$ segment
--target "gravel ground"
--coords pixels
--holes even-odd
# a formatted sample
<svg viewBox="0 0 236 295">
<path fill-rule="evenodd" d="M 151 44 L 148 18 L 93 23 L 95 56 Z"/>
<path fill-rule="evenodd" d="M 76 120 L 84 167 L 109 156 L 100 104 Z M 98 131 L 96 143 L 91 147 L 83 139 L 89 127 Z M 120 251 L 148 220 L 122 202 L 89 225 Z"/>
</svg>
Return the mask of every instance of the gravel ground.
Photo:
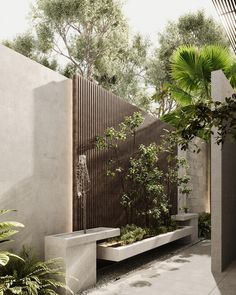
<svg viewBox="0 0 236 295">
<path fill-rule="evenodd" d="M 129 274 L 135 271 L 148 268 L 154 263 L 163 261 L 177 254 L 183 250 L 192 246 L 188 245 L 183 246 L 177 241 L 171 243 L 155 249 L 136 256 L 125 260 L 120 262 L 111 262 L 111 263 L 103 261 L 98 261 L 97 282 L 96 286 L 90 289 L 84 291 L 78 294 L 83 295 L 89 294 L 93 290 L 106 286 L 109 282 L 116 281 Z"/>
</svg>

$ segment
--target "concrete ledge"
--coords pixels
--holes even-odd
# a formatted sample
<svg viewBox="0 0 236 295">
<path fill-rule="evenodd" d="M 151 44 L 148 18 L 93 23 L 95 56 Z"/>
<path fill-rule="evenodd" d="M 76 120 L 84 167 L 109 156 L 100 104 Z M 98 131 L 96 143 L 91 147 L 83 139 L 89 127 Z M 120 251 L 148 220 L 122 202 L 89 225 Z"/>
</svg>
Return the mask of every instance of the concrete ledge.
<svg viewBox="0 0 236 295">
<path fill-rule="evenodd" d="M 174 241 L 192 235 L 194 230 L 192 226 L 186 226 L 177 230 L 170 232 L 153 237 L 142 240 L 129 245 L 127 245 L 116 247 L 110 247 L 103 243 L 97 245 L 97 258 L 112 261 L 116 261 L 116 262 L 124 260 L 128 258 L 144 252 Z"/>
<path fill-rule="evenodd" d="M 120 234 L 120 230 L 121 229 L 117 228 L 97 227 L 99 228 L 88 229 L 85 235 L 81 229 L 81 231 L 77 231 L 69 233 L 65 233 L 48 236 L 45 237 L 45 241 L 49 242 L 50 241 L 56 241 L 65 247 L 71 247 L 75 245 L 85 244 L 88 243 L 113 237 L 119 236 Z"/>
<path fill-rule="evenodd" d="M 179 221 L 185 221 L 193 219 L 197 219 L 198 218 L 198 214 L 194 213 L 184 213 L 182 214 L 173 215 L 170 217 L 174 220 Z"/>
</svg>

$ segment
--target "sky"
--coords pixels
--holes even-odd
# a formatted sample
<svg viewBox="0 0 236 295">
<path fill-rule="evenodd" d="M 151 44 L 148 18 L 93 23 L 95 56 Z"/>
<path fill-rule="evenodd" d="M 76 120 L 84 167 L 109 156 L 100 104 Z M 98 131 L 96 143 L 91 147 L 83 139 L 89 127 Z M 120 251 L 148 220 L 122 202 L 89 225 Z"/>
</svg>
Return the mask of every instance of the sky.
<svg viewBox="0 0 236 295">
<path fill-rule="evenodd" d="M 219 20 L 213 5 L 212 0 L 158 0 L 125 0 L 124 9 L 124 13 L 128 19 L 131 28 L 133 32 L 139 32 L 151 38 L 152 42 L 157 42 L 157 34 L 162 31 L 168 20 L 176 20 L 181 15 L 188 12 L 192 12 L 203 8 L 209 16 L 210 15 Z M 27 16 L 30 10 L 30 4 L 35 0 L 0 0 L 0 40 L 5 39 L 10 39 L 23 32 L 29 28 Z"/>
</svg>

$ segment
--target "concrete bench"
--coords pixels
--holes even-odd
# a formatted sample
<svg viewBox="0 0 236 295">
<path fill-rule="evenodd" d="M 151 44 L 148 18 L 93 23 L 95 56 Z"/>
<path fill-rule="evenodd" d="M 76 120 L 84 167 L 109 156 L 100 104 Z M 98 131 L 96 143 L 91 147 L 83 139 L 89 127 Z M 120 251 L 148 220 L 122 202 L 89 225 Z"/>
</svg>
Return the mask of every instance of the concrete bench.
<svg viewBox="0 0 236 295">
<path fill-rule="evenodd" d="M 98 240 L 102 240 L 120 235 L 120 228 L 113 228 L 99 227 L 101 228 L 88 229 L 86 234 L 82 231 L 76 231 L 71 233 L 59 234 L 54 235 L 45 237 L 45 259 L 60 258 L 64 259 L 64 264 L 66 276 L 66 282 L 69 287 L 76 293 L 83 290 L 96 284 L 96 271 L 97 247 L 96 243 Z"/>
</svg>

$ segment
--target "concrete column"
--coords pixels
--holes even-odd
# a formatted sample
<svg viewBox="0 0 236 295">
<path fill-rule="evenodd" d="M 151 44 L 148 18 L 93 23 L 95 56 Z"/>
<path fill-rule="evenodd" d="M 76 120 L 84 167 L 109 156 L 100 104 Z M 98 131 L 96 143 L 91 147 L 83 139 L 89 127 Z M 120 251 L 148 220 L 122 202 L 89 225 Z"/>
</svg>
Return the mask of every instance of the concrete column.
<svg viewBox="0 0 236 295">
<path fill-rule="evenodd" d="M 235 153 L 236 147 L 236 143 L 227 141 L 223 146 L 216 144 L 213 136 L 211 146 L 212 147 L 211 154 L 211 200 L 212 246 L 211 252 L 212 258 L 212 271 L 215 273 L 222 272 L 236 257 L 236 238 L 235 234 L 236 230 L 236 219 L 235 215 L 236 209 L 236 187 L 235 183 L 236 165 L 236 158 Z M 226 97 L 230 97 L 234 92 L 234 91 L 229 82 L 222 71 L 216 71 L 212 73 L 212 100 L 224 102 Z"/>
</svg>

